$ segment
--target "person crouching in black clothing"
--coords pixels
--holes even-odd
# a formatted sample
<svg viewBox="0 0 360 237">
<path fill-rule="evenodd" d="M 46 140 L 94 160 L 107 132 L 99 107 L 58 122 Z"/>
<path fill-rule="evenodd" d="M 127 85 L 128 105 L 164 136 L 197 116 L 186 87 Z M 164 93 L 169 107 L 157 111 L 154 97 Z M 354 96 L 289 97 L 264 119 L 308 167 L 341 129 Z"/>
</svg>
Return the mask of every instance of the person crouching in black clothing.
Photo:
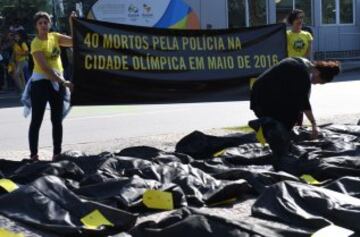
<svg viewBox="0 0 360 237">
<path fill-rule="evenodd" d="M 258 77 L 252 88 L 251 95 L 250 107 L 258 118 L 269 117 L 281 122 L 285 128 L 291 131 L 297 122 L 299 114 L 303 111 L 312 126 L 312 139 L 318 138 L 318 132 L 315 118 L 312 112 L 311 104 L 309 100 L 311 88 L 311 84 L 324 84 L 332 81 L 334 77 L 340 73 L 340 63 L 332 61 L 319 61 L 311 62 L 304 58 L 299 58 L 294 57 L 284 59 L 279 63 L 266 71 Z"/>
</svg>

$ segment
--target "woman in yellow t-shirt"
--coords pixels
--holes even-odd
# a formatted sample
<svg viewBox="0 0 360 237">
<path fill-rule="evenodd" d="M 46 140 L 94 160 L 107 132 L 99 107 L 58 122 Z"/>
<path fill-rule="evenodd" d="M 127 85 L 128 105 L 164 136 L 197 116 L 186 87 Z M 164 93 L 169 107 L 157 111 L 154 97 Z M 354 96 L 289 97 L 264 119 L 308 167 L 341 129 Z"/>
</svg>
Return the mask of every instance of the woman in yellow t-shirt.
<svg viewBox="0 0 360 237">
<path fill-rule="evenodd" d="M 13 47 L 13 51 L 15 64 L 14 79 L 17 86 L 19 90 L 23 91 L 25 87 L 25 83 L 28 79 L 28 63 L 29 49 L 26 42 L 27 39 L 26 34 L 24 31 L 20 31 L 15 34 L 15 42 Z"/>
<path fill-rule="evenodd" d="M 38 148 L 39 132 L 43 118 L 47 102 L 49 102 L 51 109 L 51 120 L 53 128 L 53 160 L 57 159 L 61 153 L 63 128 L 62 126 L 64 99 L 65 90 L 68 88 L 72 90 L 73 86 L 71 82 L 65 80 L 63 76 L 63 69 L 60 54 L 60 46 L 65 47 L 72 47 L 73 43 L 72 37 L 53 32 L 49 32 L 51 25 L 51 19 L 49 14 L 45 12 L 37 12 L 34 17 L 34 22 L 37 32 L 37 34 L 31 44 L 31 54 L 34 60 L 34 66 L 33 73 L 31 77 L 31 90 L 30 94 L 31 98 L 32 114 L 31 122 L 29 130 L 29 139 L 31 155 L 31 159 L 38 160 Z M 72 33 L 72 20 L 75 15 L 74 11 L 69 18 Z"/>
<path fill-rule="evenodd" d="M 302 30 L 303 24 L 304 14 L 303 10 L 295 9 L 289 15 L 287 19 L 288 23 L 292 26 L 292 29 L 287 31 L 287 41 L 288 57 L 302 57 L 306 58 L 311 59 L 312 44 L 313 38 L 311 33 Z"/>
<path fill-rule="evenodd" d="M 311 57 L 312 51 L 312 44 L 313 38 L 311 33 L 307 31 L 303 31 L 303 26 L 304 12 L 298 9 L 294 9 L 288 16 L 287 21 L 292 27 L 292 29 L 287 31 L 287 41 L 288 57 L 299 57 L 306 58 L 311 60 L 312 56 Z M 303 113 L 299 113 L 298 120 L 297 124 L 302 126 L 303 122 Z"/>
</svg>

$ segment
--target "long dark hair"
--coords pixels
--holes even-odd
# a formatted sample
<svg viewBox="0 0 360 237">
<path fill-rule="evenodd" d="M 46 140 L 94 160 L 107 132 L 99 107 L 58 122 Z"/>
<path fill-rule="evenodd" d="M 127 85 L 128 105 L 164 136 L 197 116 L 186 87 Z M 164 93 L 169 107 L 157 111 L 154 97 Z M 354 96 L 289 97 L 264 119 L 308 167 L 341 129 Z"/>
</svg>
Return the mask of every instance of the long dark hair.
<svg viewBox="0 0 360 237">
<path fill-rule="evenodd" d="M 314 65 L 317 70 L 319 70 L 321 79 L 327 82 L 331 82 L 335 76 L 337 76 L 341 71 L 341 63 L 337 61 L 316 61 L 315 60 Z"/>
<path fill-rule="evenodd" d="M 21 31 L 17 31 L 15 34 L 15 35 L 19 35 L 20 36 L 20 40 L 19 41 L 15 41 L 15 43 L 19 45 L 21 47 L 22 44 L 25 43 L 27 44 L 28 38 L 27 33 L 23 30 L 19 30 Z"/>
</svg>

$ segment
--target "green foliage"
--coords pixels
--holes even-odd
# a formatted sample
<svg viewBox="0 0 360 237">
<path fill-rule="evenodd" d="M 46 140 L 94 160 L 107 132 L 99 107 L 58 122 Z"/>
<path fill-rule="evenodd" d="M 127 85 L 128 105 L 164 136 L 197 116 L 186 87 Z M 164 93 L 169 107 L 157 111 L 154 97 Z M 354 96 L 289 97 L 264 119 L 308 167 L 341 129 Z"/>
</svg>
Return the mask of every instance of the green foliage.
<svg viewBox="0 0 360 237">
<path fill-rule="evenodd" d="M 2 27 L 1 25 L 2 30 L 6 29 L 15 19 L 19 19 L 21 24 L 25 27 L 25 30 L 29 33 L 34 33 L 34 28 L 32 22 L 33 16 L 36 12 L 41 11 L 45 11 L 54 16 L 54 25 L 55 30 L 65 32 L 68 27 L 68 17 L 72 11 L 76 9 L 75 5 L 79 2 L 83 2 L 84 10 L 85 15 L 89 11 L 91 7 L 97 0 L 0 0 L 0 14 L 3 18 Z"/>
<path fill-rule="evenodd" d="M 3 27 L 8 27 L 15 19 L 19 19 L 20 22 L 30 34 L 33 32 L 32 19 L 34 14 L 38 11 L 44 11 L 52 13 L 52 1 L 46 0 L 0 0 L 0 11 L 3 18 L 4 16 L 4 23 Z"/>
</svg>

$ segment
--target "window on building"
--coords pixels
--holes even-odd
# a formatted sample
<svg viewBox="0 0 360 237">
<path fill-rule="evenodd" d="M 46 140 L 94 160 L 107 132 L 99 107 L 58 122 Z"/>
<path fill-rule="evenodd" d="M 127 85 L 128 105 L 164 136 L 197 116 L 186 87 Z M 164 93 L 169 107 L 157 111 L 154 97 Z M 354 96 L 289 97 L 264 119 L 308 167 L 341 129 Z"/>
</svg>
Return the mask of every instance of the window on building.
<svg viewBox="0 0 360 237">
<path fill-rule="evenodd" d="M 250 0 L 248 1 L 249 17 L 249 26 L 254 26 L 263 25 L 267 24 L 267 5 L 266 0 Z"/>
<path fill-rule="evenodd" d="M 228 0 L 228 12 L 229 28 L 236 28 L 250 26 L 254 26 L 263 25 L 267 24 L 267 5 L 266 0 Z"/>
<path fill-rule="evenodd" d="M 277 22 L 280 23 L 285 23 L 288 15 L 294 8 L 294 5 L 293 0 L 283 0 L 279 1 L 276 1 L 276 14 Z"/>
<path fill-rule="evenodd" d="M 322 23 L 325 24 L 336 24 L 336 0 L 322 0 Z"/>
<path fill-rule="evenodd" d="M 276 0 L 276 14 L 277 22 L 287 23 L 286 22 L 287 16 L 288 16 L 290 12 L 294 9 L 300 9 L 304 11 L 305 15 L 304 21 L 306 25 L 312 25 L 312 1 L 310 0 Z"/>
<path fill-rule="evenodd" d="M 296 9 L 300 9 L 304 11 L 305 15 L 304 21 L 306 25 L 312 25 L 312 5 L 311 0 L 300 0 L 302 1 L 296 0 L 295 3 L 295 7 Z"/>
<path fill-rule="evenodd" d="M 229 24 L 229 28 L 235 28 L 244 27 L 247 25 L 246 22 L 246 9 L 245 0 L 228 0 L 228 12 Z"/>
<path fill-rule="evenodd" d="M 321 8 L 322 6 L 322 24 L 353 24 L 354 22 L 354 1 L 352 0 L 322 0 L 321 3 L 322 3 Z"/>
<path fill-rule="evenodd" d="M 354 9 L 353 0 L 341 0 L 340 2 L 339 0 L 340 16 L 340 24 L 350 24 L 354 23 Z"/>
</svg>

